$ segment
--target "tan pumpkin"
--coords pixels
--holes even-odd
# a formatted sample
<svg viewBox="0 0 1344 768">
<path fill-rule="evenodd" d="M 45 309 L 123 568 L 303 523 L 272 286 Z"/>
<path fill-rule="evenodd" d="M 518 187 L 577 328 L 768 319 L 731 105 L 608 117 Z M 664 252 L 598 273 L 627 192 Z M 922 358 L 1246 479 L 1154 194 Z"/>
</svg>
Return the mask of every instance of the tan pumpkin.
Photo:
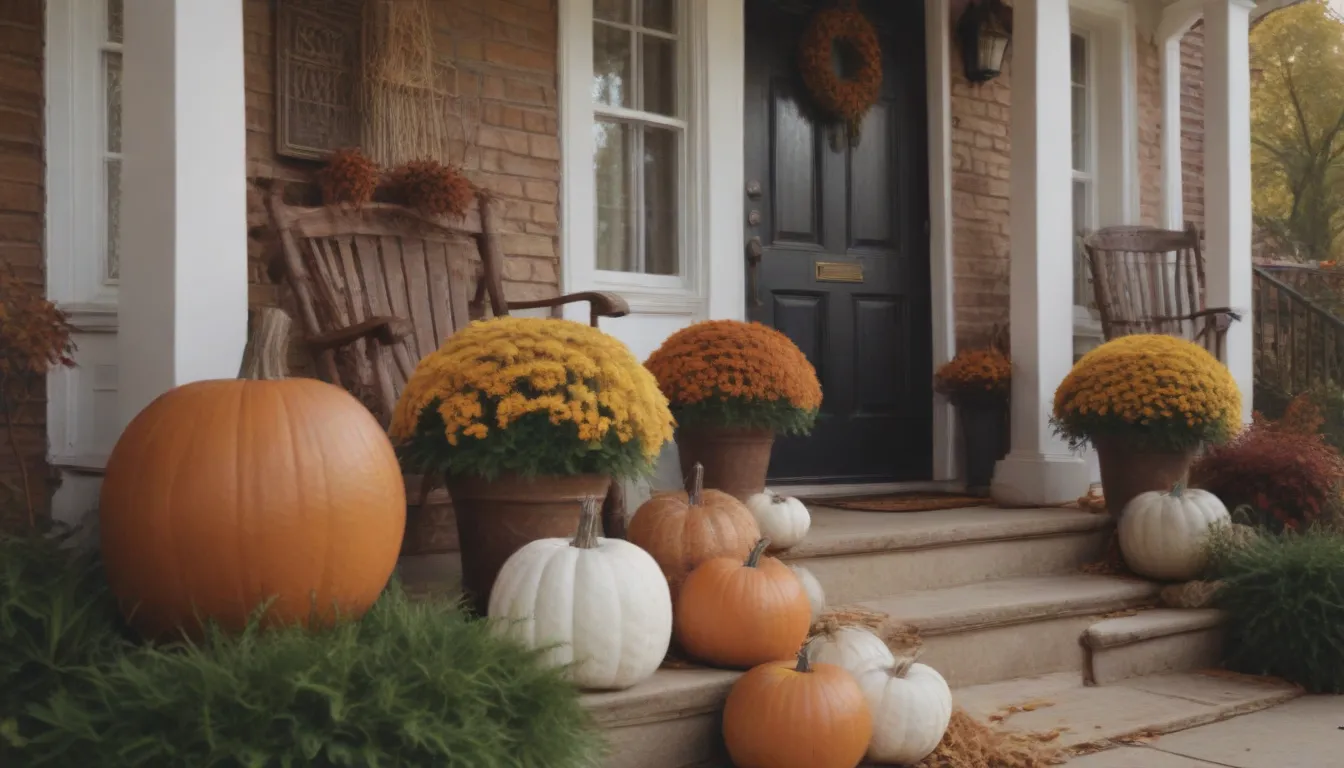
<svg viewBox="0 0 1344 768">
<path fill-rule="evenodd" d="M 801 582 L 788 567 L 775 558 L 762 556 L 770 541 L 761 538 L 744 562 L 731 558 L 716 558 L 701 565 L 685 581 L 675 604 L 674 631 L 677 641 L 689 655 L 715 666 L 738 668 L 749 668 L 769 661 L 793 657 L 806 639 L 811 623 L 810 603 Z"/>
<path fill-rule="evenodd" d="M 701 564 L 718 557 L 728 557 L 740 563 L 746 559 L 760 535 L 758 526 L 750 511 L 736 498 L 720 491 L 703 489 L 704 467 L 696 463 L 689 492 L 658 494 L 640 506 L 629 524 L 626 538 L 651 554 L 667 578 L 674 601 L 685 578 Z"/>
<path fill-rule="evenodd" d="M 110 586 L 133 624 L 148 637 L 199 632 L 202 617 L 234 630 L 244 627 L 254 611 L 271 599 L 263 624 L 309 623 L 362 615 L 377 599 L 395 568 L 405 526 L 405 485 L 393 448 L 381 426 L 363 405 L 344 390 L 311 378 L 278 380 L 212 380 L 186 384 L 161 395 L 135 417 L 122 434 L 107 462 L 99 509 L 102 556 Z"/>
<path fill-rule="evenodd" d="M 851 674 L 838 666 L 810 661 L 807 647 L 799 652 L 796 660 L 771 661 L 751 669 L 734 684 L 725 704 L 723 716 L 723 737 L 733 764 L 739 768 L 853 768 L 860 763 L 874 733 L 869 703 Z"/>
</svg>

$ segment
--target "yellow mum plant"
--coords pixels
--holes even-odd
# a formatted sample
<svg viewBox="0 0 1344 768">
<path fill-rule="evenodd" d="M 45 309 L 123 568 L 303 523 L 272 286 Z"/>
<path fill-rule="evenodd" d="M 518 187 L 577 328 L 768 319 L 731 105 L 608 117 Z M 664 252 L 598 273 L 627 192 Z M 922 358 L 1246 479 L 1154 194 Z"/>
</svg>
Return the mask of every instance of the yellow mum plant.
<svg viewBox="0 0 1344 768">
<path fill-rule="evenodd" d="M 1057 431 L 1076 447 L 1094 439 L 1114 436 L 1132 439 L 1149 450 L 1188 450 L 1203 444 L 1223 444 L 1241 429 L 1241 394 L 1228 369 L 1200 345 L 1173 336 L 1140 334 L 1122 337 L 1101 345 L 1080 359 L 1055 392 L 1054 421 Z"/>
<path fill-rule="evenodd" d="M 765 325 L 731 320 L 715 320 L 694 324 L 670 336 L 646 361 L 681 424 L 769 429 L 788 434 L 810 432 L 822 401 L 822 391 L 813 366 L 799 348 L 784 334 Z"/>
<path fill-rule="evenodd" d="M 605 474 L 623 478 L 649 472 L 663 445 L 672 439 L 674 424 L 667 402 L 653 377 L 620 341 L 592 327 L 565 320 L 505 317 L 475 322 L 446 341 L 440 349 L 423 359 L 408 382 L 394 412 L 391 433 L 408 465 L 420 471 L 492 478 L 503 472 L 537 475 Z"/>
</svg>

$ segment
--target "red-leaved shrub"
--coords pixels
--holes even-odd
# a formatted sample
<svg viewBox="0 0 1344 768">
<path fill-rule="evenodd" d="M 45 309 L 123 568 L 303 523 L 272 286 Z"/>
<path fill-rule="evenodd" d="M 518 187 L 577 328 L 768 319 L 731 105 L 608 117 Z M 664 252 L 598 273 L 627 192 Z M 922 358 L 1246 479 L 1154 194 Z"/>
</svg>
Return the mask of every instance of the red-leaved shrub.
<svg viewBox="0 0 1344 768">
<path fill-rule="evenodd" d="M 1248 507 L 1257 523 L 1274 530 L 1299 530 L 1335 520 L 1341 508 L 1341 490 L 1344 486 L 1344 457 L 1316 431 L 1321 423 L 1320 412 L 1308 398 L 1298 397 L 1279 421 L 1271 422 L 1258 415 L 1250 428 L 1229 444 L 1211 449 L 1192 468 L 1191 483 L 1217 495 L 1229 509 Z"/>
</svg>

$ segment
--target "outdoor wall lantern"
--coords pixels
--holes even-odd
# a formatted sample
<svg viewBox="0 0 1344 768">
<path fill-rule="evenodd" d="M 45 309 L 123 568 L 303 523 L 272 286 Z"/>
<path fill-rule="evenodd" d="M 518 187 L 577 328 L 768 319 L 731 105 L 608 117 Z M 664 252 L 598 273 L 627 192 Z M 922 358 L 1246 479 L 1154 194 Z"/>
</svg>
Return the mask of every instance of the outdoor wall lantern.
<svg viewBox="0 0 1344 768">
<path fill-rule="evenodd" d="M 974 83 L 983 83 L 993 79 L 1001 73 L 1008 46 L 1011 39 L 1012 11 L 999 0 L 971 0 L 957 24 L 957 32 L 961 46 L 967 79 Z"/>
</svg>

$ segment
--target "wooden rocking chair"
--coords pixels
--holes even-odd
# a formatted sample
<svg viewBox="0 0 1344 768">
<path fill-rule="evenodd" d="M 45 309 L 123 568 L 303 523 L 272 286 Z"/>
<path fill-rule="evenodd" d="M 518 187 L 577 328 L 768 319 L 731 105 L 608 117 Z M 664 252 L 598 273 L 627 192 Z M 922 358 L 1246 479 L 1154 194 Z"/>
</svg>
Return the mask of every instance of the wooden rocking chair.
<svg viewBox="0 0 1344 768">
<path fill-rule="evenodd" d="M 1242 319 L 1240 313 L 1229 308 L 1207 308 L 1206 303 L 1205 271 L 1199 232 L 1192 224 L 1183 231 L 1131 226 L 1104 228 L 1082 238 L 1081 243 L 1091 273 L 1095 299 L 1104 337 L 1108 340 L 1135 333 L 1156 333 L 1176 336 L 1198 342 L 1218 358 L 1224 361 L 1226 333 L 1232 322 Z"/>
<path fill-rule="evenodd" d="M 356 211 L 333 207 L 300 207 L 284 203 L 284 186 L 277 181 L 270 198 L 270 210 L 284 250 L 284 271 L 295 292 L 306 345 L 316 357 L 319 376 L 352 392 L 387 426 L 404 385 L 420 361 L 471 320 L 485 316 L 487 308 L 497 317 L 512 310 L 559 307 L 571 303 L 588 302 L 592 326 L 602 317 L 622 317 L 629 312 L 625 299 L 609 293 L 583 292 L 534 301 L 507 301 L 502 282 L 504 256 L 495 225 L 495 206 L 486 194 L 478 195 L 478 205 L 457 221 L 427 217 L 399 205 L 371 203 Z M 446 491 L 433 477 L 407 476 L 408 526 L 406 554 L 426 554 L 456 550 L 457 536 Z M 611 536 L 624 533 L 610 530 L 624 519 L 618 482 L 613 484 L 603 515 Z"/>
</svg>

